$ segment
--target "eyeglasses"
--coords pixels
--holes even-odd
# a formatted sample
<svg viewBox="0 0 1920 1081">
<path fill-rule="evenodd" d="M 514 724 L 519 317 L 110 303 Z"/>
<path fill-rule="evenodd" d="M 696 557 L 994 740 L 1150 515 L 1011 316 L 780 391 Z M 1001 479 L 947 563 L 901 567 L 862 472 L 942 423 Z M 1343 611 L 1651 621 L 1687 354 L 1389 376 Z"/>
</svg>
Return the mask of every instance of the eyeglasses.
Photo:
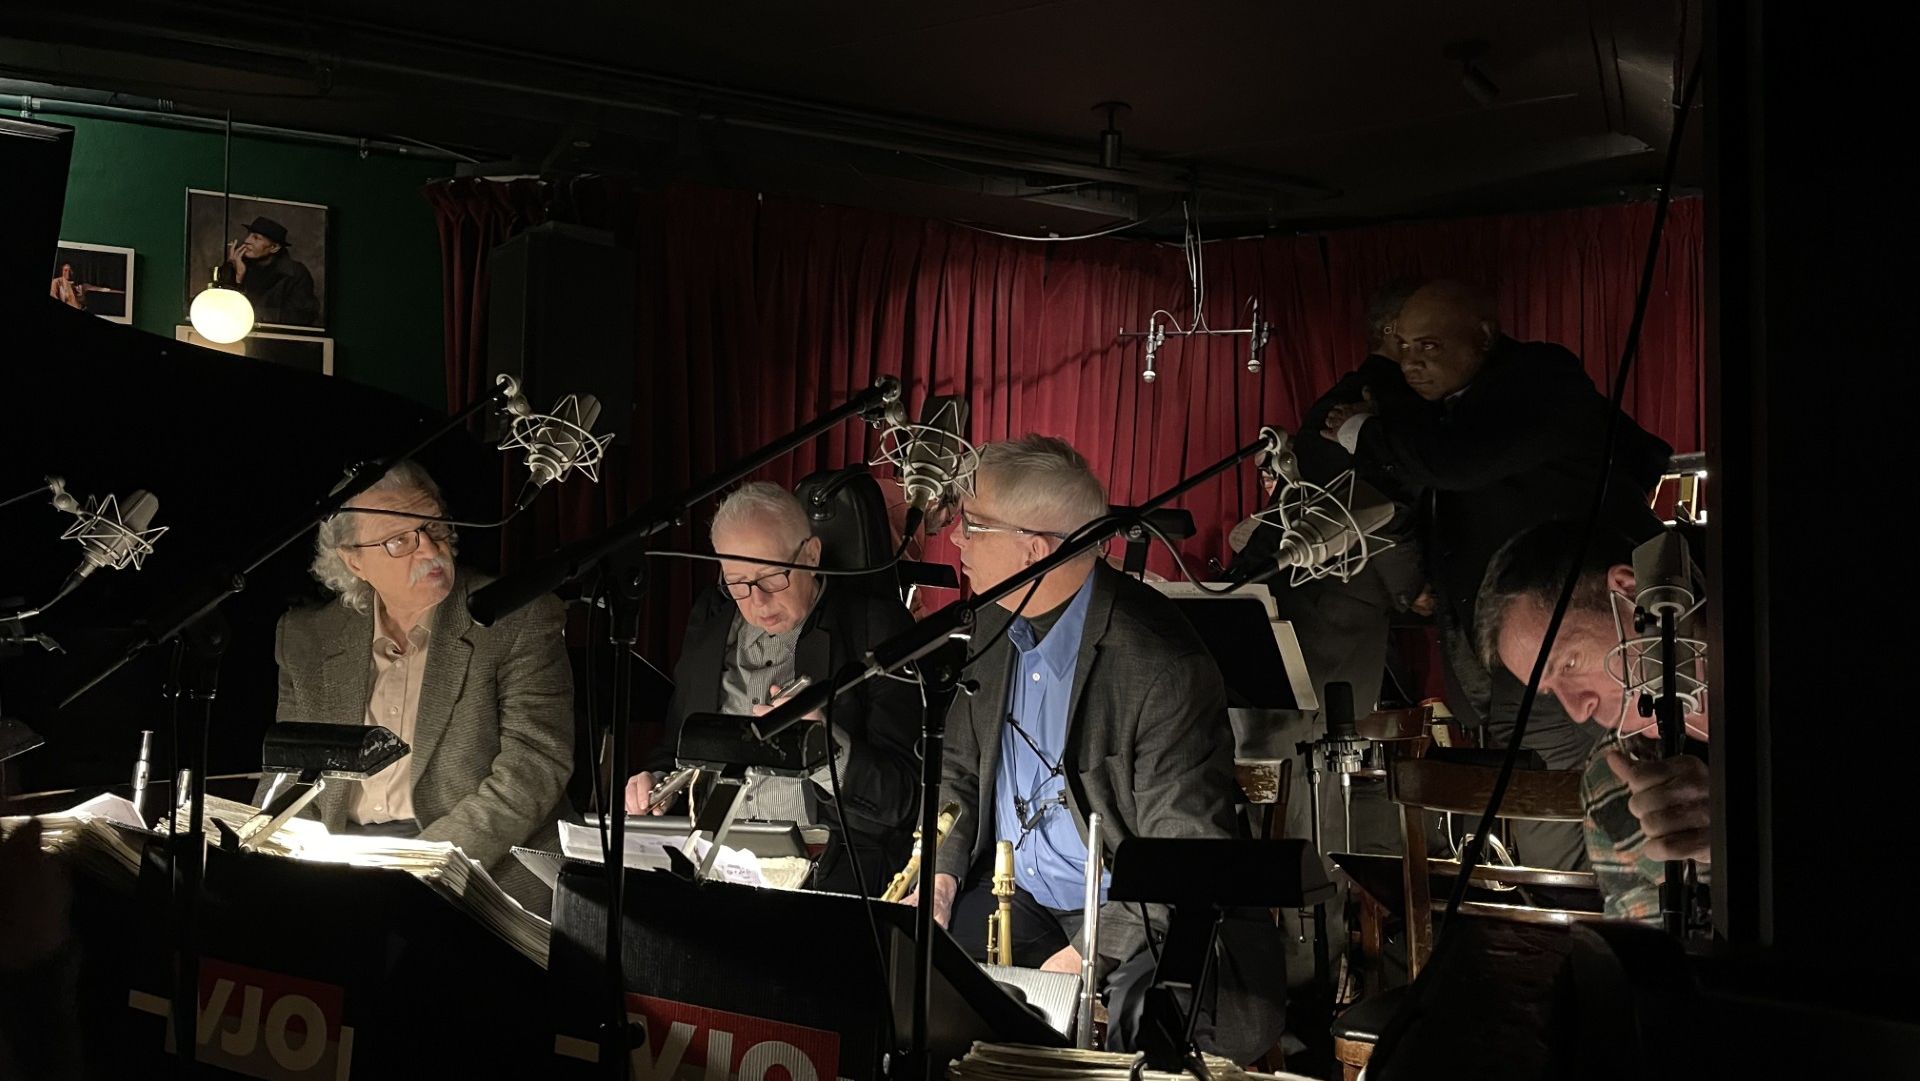
<svg viewBox="0 0 1920 1081">
<path fill-rule="evenodd" d="M 456 530 L 448 523 L 430 522 L 377 542 L 350 545 L 355 548 L 366 548 L 381 547 L 390 557 L 399 558 L 415 553 L 419 545 L 419 538 L 423 535 L 437 543 L 446 546 L 457 536 Z"/>
<path fill-rule="evenodd" d="M 963 508 L 957 515 L 960 532 L 967 538 L 982 534 L 1007 534 L 1041 536 L 1064 540 L 1065 534 L 1053 531 L 1033 530 L 1016 527 L 987 525 L 970 517 Z"/>
<path fill-rule="evenodd" d="M 725 595 L 736 601 L 747 599 L 756 588 L 768 596 L 789 589 L 791 569 L 782 568 L 750 580 L 736 581 L 723 581 L 717 586 Z M 795 561 L 806 543 L 802 543 L 788 558 L 787 562 Z"/>
</svg>

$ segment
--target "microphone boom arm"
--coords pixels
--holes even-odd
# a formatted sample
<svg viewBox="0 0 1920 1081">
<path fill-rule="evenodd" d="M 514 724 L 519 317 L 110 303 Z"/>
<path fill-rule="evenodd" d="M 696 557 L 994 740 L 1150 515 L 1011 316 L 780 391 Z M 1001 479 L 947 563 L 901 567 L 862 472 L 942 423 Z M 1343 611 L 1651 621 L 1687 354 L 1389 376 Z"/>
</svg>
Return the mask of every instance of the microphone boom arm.
<svg viewBox="0 0 1920 1081">
<path fill-rule="evenodd" d="M 1148 514 L 1261 451 L 1278 448 L 1283 437 L 1273 428 L 1263 428 L 1259 438 L 1126 512 L 1101 516 L 1066 539 L 1054 552 L 997 585 L 955 601 L 903 631 L 877 644 L 868 654 L 865 667 L 849 666 L 831 679 L 811 685 L 757 720 L 751 728 L 757 738 L 768 741 L 807 718 L 807 714 L 824 708 L 828 702 L 870 678 L 889 674 L 935 651 L 950 638 L 971 628 L 982 610 L 1143 521 Z"/>
<path fill-rule="evenodd" d="M 378 460 L 363 462 L 351 468 L 346 481 L 321 498 L 291 526 L 275 533 L 235 571 L 218 570 L 205 589 L 188 595 L 150 621 L 147 630 L 108 665 L 84 681 L 61 701 L 59 708 L 65 708 L 148 649 L 172 641 L 231 596 L 245 589 L 247 575 L 344 507 L 348 501 L 367 490 L 398 463 L 412 457 L 484 410 L 504 407 L 519 391 L 511 377 L 502 376 L 491 394 L 473 402 L 400 451 Z"/>
<path fill-rule="evenodd" d="M 885 376 L 869 388 L 806 425 L 699 480 L 677 494 L 652 501 L 605 530 L 565 546 L 536 563 L 509 573 L 469 594 L 468 613 L 481 625 L 488 625 L 587 573 L 603 560 L 680 523 L 692 507 L 853 416 L 874 414 L 901 393 L 898 380 Z"/>
</svg>

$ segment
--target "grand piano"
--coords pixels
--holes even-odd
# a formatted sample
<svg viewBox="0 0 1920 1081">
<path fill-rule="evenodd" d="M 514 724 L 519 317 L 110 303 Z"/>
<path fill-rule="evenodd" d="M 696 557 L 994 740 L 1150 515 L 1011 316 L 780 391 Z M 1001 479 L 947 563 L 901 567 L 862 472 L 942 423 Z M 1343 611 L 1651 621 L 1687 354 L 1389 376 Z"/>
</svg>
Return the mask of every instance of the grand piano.
<svg viewBox="0 0 1920 1081">
<path fill-rule="evenodd" d="M 0 797 L 52 793 L 8 813 L 65 806 L 104 788 L 128 785 L 142 728 L 155 731 L 154 794 L 172 777 L 169 709 L 160 695 L 170 648 L 153 649 L 62 711 L 57 702 L 116 653 L 135 624 L 230 568 L 330 489 L 350 463 L 387 453 L 440 418 L 417 403 L 352 382 L 189 346 L 66 308 L 41 292 L 0 302 L 6 345 L 0 376 L 0 420 L 7 432 L 0 468 L 0 500 L 61 475 L 77 498 L 148 490 L 160 498 L 155 524 L 170 527 L 141 570 L 101 571 L 25 629 L 57 641 L 61 654 L 34 644 L 0 643 L 0 711 L 39 732 L 46 744 L 0 766 Z M 249 579 L 245 590 L 221 606 L 233 630 L 214 713 L 210 775 L 257 771 L 261 736 L 276 707 L 273 625 L 284 610 L 322 597 L 306 569 L 313 555 L 311 535 L 283 550 Z M 81 561 L 81 548 L 59 536 L 73 520 L 40 495 L 0 509 L 0 613 L 42 604 Z M 490 519 L 499 504 L 501 456 L 472 434 L 455 433 L 421 456 L 459 510 Z M 488 570 L 500 547 L 488 538 L 470 534 L 461 560 Z"/>
</svg>

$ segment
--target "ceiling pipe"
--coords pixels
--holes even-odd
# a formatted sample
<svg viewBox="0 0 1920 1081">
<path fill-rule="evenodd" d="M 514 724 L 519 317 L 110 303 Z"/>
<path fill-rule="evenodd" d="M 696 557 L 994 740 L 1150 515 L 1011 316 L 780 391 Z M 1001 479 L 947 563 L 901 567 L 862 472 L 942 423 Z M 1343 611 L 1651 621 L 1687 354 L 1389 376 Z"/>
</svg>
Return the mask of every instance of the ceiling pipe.
<svg viewBox="0 0 1920 1081">
<path fill-rule="evenodd" d="M 221 118 L 178 112 L 167 99 L 143 99 L 143 107 L 114 105 L 63 98 L 0 92 L 0 110 L 24 116 L 60 116 L 117 121 L 197 131 L 219 132 L 225 129 Z M 425 160 L 458 162 L 472 160 L 466 155 L 426 145 L 303 130 L 270 125 L 236 122 L 231 126 L 236 134 L 278 140 L 352 149 L 362 154 L 380 153 Z"/>
<path fill-rule="evenodd" d="M 207 62 L 230 68 L 337 81 L 340 73 L 353 71 L 448 83 L 623 112 L 670 116 L 883 150 L 912 153 L 1024 172 L 1037 172 L 1166 192 L 1213 191 L 1245 197 L 1324 200 L 1340 193 L 1303 179 L 1130 153 L 1126 166 L 1105 169 L 1091 160 L 1083 145 L 808 102 L 594 63 L 469 42 L 463 43 L 344 20 L 286 19 L 225 9 L 211 25 L 206 11 L 178 4 L 96 5 L 87 13 L 37 6 L 10 31 L 14 36 L 86 44 L 146 55 L 159 53 L 183 60 L 182 50 L 202 50 Z M 323 35 L 333 38 L 333 47 L 323 50 L 298 45 Z"/>
</svg>

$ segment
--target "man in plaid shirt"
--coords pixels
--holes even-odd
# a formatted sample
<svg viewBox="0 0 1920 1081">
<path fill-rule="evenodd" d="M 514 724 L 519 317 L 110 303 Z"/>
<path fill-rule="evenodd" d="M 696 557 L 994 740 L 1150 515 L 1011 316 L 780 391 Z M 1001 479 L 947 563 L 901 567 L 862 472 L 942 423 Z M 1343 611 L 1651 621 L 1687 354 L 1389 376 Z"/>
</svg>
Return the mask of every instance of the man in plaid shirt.
<svg viewBox="0 0 1920 1081">
<path fill-rule="evenodd" d="M 1691 750 L 1668 758 L 1658 758 L 1655 722 L 1640 713 L 1630 669 L 1637 633 L 1630 633 L 1636 589 L 1630 541 L 1601 535 L 1589 546 L 1574 597 L 1553 646 L 1538 690 L 1555 695 L 1574 720 L 1608 728 L 1614 738 L 1595 747 L 1584 768 L 1582 783 L 1587 851 L 1610 918 L 1655 919 L 1660 913 L 1659 889 L 1666 860 L 1693 860 L 1704 875 L 1710 856 L 1710 788 L 1703 747 L 1709 731 L 1704 692 L 1693 696 L 1700 709 L 1685 716 Z M 1491 563 L 1477 599 L 1479 650 L 1489 666 L 1499 662 L 1522 681 L 1529 678 L 1572 555 L 1582 545 L 1579 528 L 1567 523 L 1548 523 L 1525 531 L 1506 543 Z"/>
</svg>

